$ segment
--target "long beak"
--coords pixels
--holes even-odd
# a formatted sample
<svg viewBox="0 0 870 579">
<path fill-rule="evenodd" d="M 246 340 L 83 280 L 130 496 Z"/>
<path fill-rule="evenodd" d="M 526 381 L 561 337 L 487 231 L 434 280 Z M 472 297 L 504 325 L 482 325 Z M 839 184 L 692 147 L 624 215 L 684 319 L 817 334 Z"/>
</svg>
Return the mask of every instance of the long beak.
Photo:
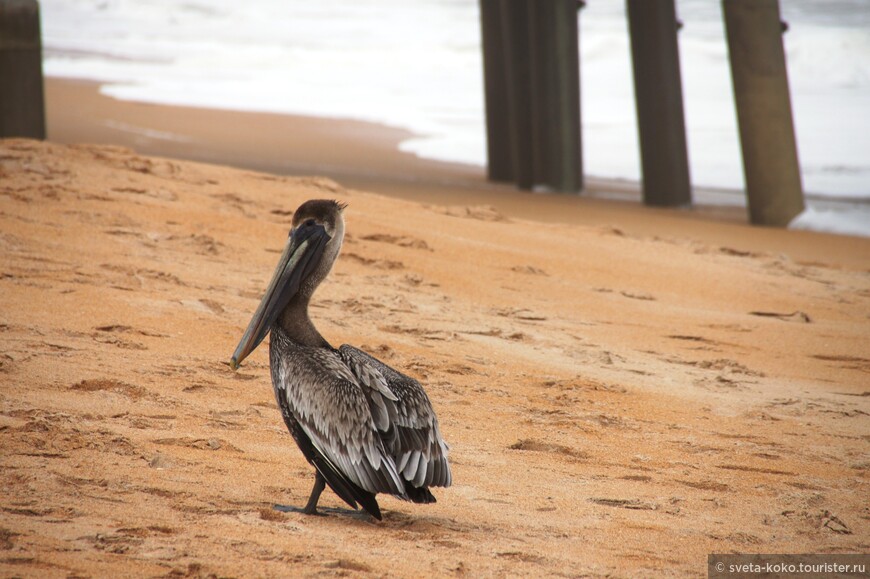
<svg viewBox="0 0 870 579">
<path fill-rule="evenodd" d="M 230 364 L 232 369 L 236 370 L 247 356 L 258 347 L 290 300 L 297 294 L 302 283 L 316 267 L 323 253 L 326 243 L 330 238 L 321 225 L 307 225 L 303 224 L 292 231 L 272 279 L 258 307 L 232 357 Z"/>
</svg>

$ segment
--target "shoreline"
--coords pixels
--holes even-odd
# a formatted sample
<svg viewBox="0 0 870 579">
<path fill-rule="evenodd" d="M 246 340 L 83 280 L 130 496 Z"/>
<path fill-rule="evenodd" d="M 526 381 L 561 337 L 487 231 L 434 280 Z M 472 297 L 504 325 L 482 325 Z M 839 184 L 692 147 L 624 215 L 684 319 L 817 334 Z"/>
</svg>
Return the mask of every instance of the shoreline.
<svg viewBox="0 0 870 579">
<path fill-rule="evenodd" d="M 808 231 L 765 228 L 747 225 L 745 207 L 699 205 L 683 209 L 650 208 L 641 204 L 638 184 L 587 178 L 587 189 L 581 195 L 539 194 L 518 191 L 512 186 L 488 182 L 481 167 L 423 159 L 399 150 L 397 145 L 411 134 L 404 130 L 360 121 L 161 105 L 117 100 L 99 93 L 100 82 L 47 77 L 45 83 L 48 139 L 55 142 L 109 144 L 130 147 L 139 153 L 229 166 L 290 176 L 327 176 L 349 189 L 364 190 L 419 203 L 439 205 L 489 205 L 504 216 L 542 222 L 612 227 L 640 236 L 677 236 L 701 239 L 741 251 L 765 251 L 790 254 L 796 259 L 813 262 L 836 258 L 841 265 L 867 267 L 870 262 L 870 239 Z"/>
<path fill-rule="evenodd" d="M 417 135 L 404 128 L 350 118 L 334 117 L 319 117 L 293 113 L 262 112 L 122 100 L 100 93 L 100 87 L 107 83 L 95 80 L 59 77 L 46 77 L 46 89 L 66 93 L 72 86 L 80 99 L 84 91 L 91 92 L 86 98 L 99 100 L 101 110 L 120 110 L 126 105 L 156 109 L 179 109 L 186 112 L 203 111 L 213 114 L 239 115 L 260 118 L 306 131 L 315 130 L 322 139 L 339 139 L 354 147 L 369 147 L 374 143 L 377 154 L 396 157 L 390 163 L 379 163 L 373 168 L 364 166 L 351 159 L 337 155 L 335 149 L 324 151 L 319 146 L 316 157 L 309 155 L 296 162 L 283 159 L 267 158 L 255 165 L 268 167 L 271 172 L 290 175 L 308 174 L 312 171 L 320 171 L 328 176 L 333 174 L 349 178 L 390 179 L 415 182 L 419 181 L 462 186 L 484 186 L 513 189 L 513 185 L 490 182 L 485 179 L 485 167 L 466 163 L 429 159 L 401 150 L 399 144 Z M 585 175 L 587 186 L 579 195 L 597 199 L 641 202 L 640 182 L 625 178 Z M 713 186 L 693 185 L 693 193 L 696 197 L 693 210 L 726 210 L 730 208 L 745 210 L 745 196 L 742 190 Z M 95 133 L 121 132 L 140 142 L 155 141 L 190 143 L 192 136 L 119 123 L 112 123 L 99 130 L 92 126 L 88 131 Z M 805 190 L 805 198 L 815 203 L 832 204 L 870 205 L 870 199 L 845 195 L 828 195 Z M 215 150 L 204 156 L 188 153 L 189 160 L 216 159 L 222 163 L 249 169 L 254 162 L 246 157 L 238 164 L 223 151 Z M 66 119 L 61 119 L 64 134 L 68 126 Z M 323 162 L 324 155 L 331 162 Z"/>
</svg>

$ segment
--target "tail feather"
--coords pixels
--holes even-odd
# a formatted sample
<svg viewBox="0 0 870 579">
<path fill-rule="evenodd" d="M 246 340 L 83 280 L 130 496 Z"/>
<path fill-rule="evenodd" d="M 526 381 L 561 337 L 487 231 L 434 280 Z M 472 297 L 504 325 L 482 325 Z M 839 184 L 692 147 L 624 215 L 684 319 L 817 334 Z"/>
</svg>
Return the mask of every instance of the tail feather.
<svg viewBox="0 0 870 579">
<path fill-rule="evenodd" d="M 432 494 L 427 487 L 415 487 L 410 484 L 406 484 L 406 492 L 409 500 L 415 503 L 430 504 L 436 502 L 436 498 Z"/>
</svg>

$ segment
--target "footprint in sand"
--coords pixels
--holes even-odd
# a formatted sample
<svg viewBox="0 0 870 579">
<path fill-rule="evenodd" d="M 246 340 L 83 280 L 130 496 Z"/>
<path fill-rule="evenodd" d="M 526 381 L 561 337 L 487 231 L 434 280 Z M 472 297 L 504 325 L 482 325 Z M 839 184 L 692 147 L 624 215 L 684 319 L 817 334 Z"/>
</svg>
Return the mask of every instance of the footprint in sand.
<svg viewBox="0 0 870 579">
<path fill-rule="evenodd" d="M 642 292 L 624 291 L 620 291 L 621 295 L 627 298 L 632 299 L 643 301 L 654 301 L 657 299 L 650 294 Z"/>
<path fill-rule="evenodd" d="M 546 321 L 548 317 L 532 312 L 531 310 L 523 308 L 503 308 L 501 309 L 491 310 L 496 315 L 502 317 L 507 317 L 525 321 Z"/>
<path fill-rule="evenodd" d="M 86 379 L 71 385 L 69 389 L 84 392 L 90 392 L 107 391 L 123 395 L 134 400 L 138 400 L 142 398 L 146 395 L 146 391 L 143 387 L 112 379 Z"/>
<path fill-rule="evenodd" d="M 534 266 L 528 265 L 519 265 L 511 267 L 511 271 L 518 273 L 529 275 L 542 276 L 549 276 L 544 270 Z"/>
<path fill-rule="evenodd" d="M 610 507 L 627 509 L 632 510 L 658 510 L 658 505 L 640 500 L 641 499 L 624 499 L 602 498 L 594 498 L 594 497 L 587 500 L 594 504 Z"/>
<path fill-rule="evenodd" d="M 864 372 L 870 373 L 870 359 L 848 355 L 831 355 L 817 354 L 812 356 L 813 358 L 824 361 L 830 362 L 834 362 L 836 367 L 844 369 L 856 370 Z"/>
<path fill-rule="evenodd" d="M 752 311 L 748 313 L 754 316 L 772 318 L 778 319 L 783 321 L 803 323 L 811 323 L 811 317 L 802 311 L 796 311 L 788 313 L 761 311 Z"/>
<path fill-rule="evenodd" d="M 191 448 L 214 451 L 221 450 L 238 453 L 243 453 L 245 452 L 222 438 L 210 438 L 206 439 L 187 437 L 181 437 L 179 438 L 165 438 L 155 439 L 150 442 L 156 444 L 170 446 L 177 446 L 187 448 Z"/>
<path fill-rule="evenodd" d="M 452 206 L 437 209 L 438 212 L 449 216 L 474 219 L 483 221 L 498 222 L 503 222 L 507 223 L 511 221 L 499 212 L 493 207 L 484 205 L 485 206 Z"/>
<path fill-rule="evenodd" d="M 392 244 L 401 247 L 430 251 L 434 251 L 429 246 L 424 240 L 407 236 L 399 236 L 388 234 L 379 233 L 362 236 L 360 239 L 370 241 Z"/>
<path fill-rule="evenodd" d="M 363 257 L 354 253 L 345 253 L 342 257 L 346 260 L 351 260 L 368 267 L 372 267 L 377 269 L 390 270 L 400 270 L 406 268 L 403 262 L 391 260 L 382 260 Z"/>
<path fill-rule="evenodd" d="M 521 439 L 508 447 L 509 449 L 514 450 L 550 453 L 566 456 L 576 460 L 587 460 L 591 457 L 588 453 L 562 445 L 540 441 L 533 439 Z"/>
<path fill-rule="evenodd" d="M 220 315 L 226 311 L 221 304 L 214 300 L 206 298 L 199 299 L 179 300 L 179 303 L 185 307 L 195 311 Z"/>
</svg>

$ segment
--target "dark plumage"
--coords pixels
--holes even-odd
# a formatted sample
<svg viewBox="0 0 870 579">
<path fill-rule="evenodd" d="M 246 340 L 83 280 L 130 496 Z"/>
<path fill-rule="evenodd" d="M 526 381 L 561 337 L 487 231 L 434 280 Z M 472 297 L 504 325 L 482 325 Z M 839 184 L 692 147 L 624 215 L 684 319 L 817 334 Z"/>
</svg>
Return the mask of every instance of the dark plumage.
<svg viewBox="0 0 870 579">
<path fill-rule="evenodd" d="M 442 440 L 437 419 L 427 396 L 419 382 L 395 370 L 366 353 L 349 345 L 334 349 L 315 328 L 308 315 L 310 297 L 329 272 L 340 251 L 344 233 L 343 206 L 335 201 L 309 200 L 296 210 L 288 242 L 269 287 L 230 362 L 235 369 L 271 330 L 270 365 L 274 391 L 286 425 L 308 462 L 316 468 L 314 488 L 303 512 L 313 514 L 325 484 L 354 509 L 360 506 L 379 520 L 382 516 L 375 495 L 385 493 L 418 503 L 436 502 L 428 487 L 450 485 L 452 480 L 446 443 Z"/>
</svg>

